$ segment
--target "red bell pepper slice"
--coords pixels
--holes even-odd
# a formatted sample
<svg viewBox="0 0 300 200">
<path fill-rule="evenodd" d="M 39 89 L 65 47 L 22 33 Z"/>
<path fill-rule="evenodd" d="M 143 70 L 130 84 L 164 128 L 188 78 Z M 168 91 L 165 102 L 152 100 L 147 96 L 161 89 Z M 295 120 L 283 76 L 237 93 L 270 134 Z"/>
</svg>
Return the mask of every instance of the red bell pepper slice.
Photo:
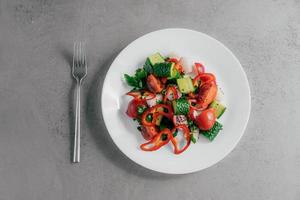
<svg viewBox="0 0 300 200">
<path fill-rule="evenodd" d="M 194 72 L 197 76 L 198 75 L 205 72 L 205 69 L 203 64 L 199 63 L 195 62 L 197 63 L 194 63 Z"/>
<path fill-rule="evenodd" d="M 136 99 L 140 99 L 141 97 L 142 96 L 140 91 L 131 91 L 125 94 L 133 97 Z"/>
<path fill-rule="evenodd" d="M 171 137 L 171 141 L 174 147 L 174 152 L 175 154 L 179 154 L 183 152 L 189 147 L 191 140 L 190 136 L 190 132 L 187 126 L 185 125 L 180 125 L 176 126 L 176 127 L 172 129 L 171 134 L 172 132 Z M 186 140 L 186 144 L 182 147 L 179 147 L 178 141 L 177 141 L 176 137 L 173 137 L 173 133 L 178 129 L 181 129 L 183 132 L 184 139 Z"/>
<path fill-rule="evenodd" d="M 170 58 L 166 61 L 168 62 L 172 62 L 175 63 L 175 64 L 179 62 L 177 58 Z"/>
<path fill-rule="evenodd" d="M 149 100 L 154 99 L 156 96 L 156 94 L 146 91 L 144 91 L 143 95 L 142 95 L 144 99 Z"/>
<path fill-rule="evenodd" d="M 178 93 L 176 88 L 174 87 L 176 86 L 168 86 L 168 88 L 166 90 L 165 97 L 164 95 L 163 101 L 165 104 L 167 100 L 169 95 L 172 94 L 173 94 L 173 99 L 178 99 Z"/>
<path fill-rule="evenodd" d="M 140 145 L 140 148 L 144 151 L 154 151 L 160 148 L 169 142 L 170 138 L 171 138 L 171 134 L 170 130 L 166 128 L 159 133 L 153 137 L 153 139 L 148 142 L 144 143 L 145 144 Z M 162 135 L 165 134 L 167 135 L 167 138 L 164 140 L 162 140 Z"/>
<path fill-rule="evenodd" d="M 172 119 L 172 118 L 174 114 L 173 113 L 172 107 L 169 105 L 162 104 L 158 104 L 146 110 L 142 115 L 141 121 L 144 126 L 150 126 L 155 125 L 156 120 L 159 115 L 162 115 L 170 119 Z M 146 120 L 148 115 L 152 115 L 152 120 L 150 122 Z M 159 108 L 163 108 L 164 109 L 159 109 Z M 165 111 L 166 110 L 168 111 Z"/>
<path fill-rule="evenodd" d="M 193 84 L 194 86 L 198 86 L 199 84 L 199 80 L 201 81 L 201 85 L 205 83 L 208 83 L 212 81 L 216 82 L 216 79 L 214 75 L 210 73 L 202 73 L 198 75 L 193 79 Z"/>
<path fill-rule="evenodd" d="M 178 60 L 177 58 L 170 58 L 166 61 L 168 62 L 172 62 L 176 64 L 175 65 L 174 67 L 179 71 L 177 72 L 182 73 L 184 71 L 182 65 L 182 61 L 181 63 L 182 59 Z"/>
<path fill-rule="evenodd" d="M 176 63 L 174 67 L 179 71 L 180 74 L 181 72 L 181 75 L 184 71 L 182 64 L 182 58 L 180 58 L 180 60 Z"/>
</svg>

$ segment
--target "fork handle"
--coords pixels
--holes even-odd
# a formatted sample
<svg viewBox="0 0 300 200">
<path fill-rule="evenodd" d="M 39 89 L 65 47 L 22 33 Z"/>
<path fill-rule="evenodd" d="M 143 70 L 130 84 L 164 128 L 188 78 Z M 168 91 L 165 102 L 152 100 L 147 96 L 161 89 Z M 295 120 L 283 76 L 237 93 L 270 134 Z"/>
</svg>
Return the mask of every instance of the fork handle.
<svg viewBox="0 0 300 200">
<path fill-rule="evenodd" d="M 80 162 L 80 93 L 81 83 L 78 79 L 77 81 L 76 88 L 76 104 L 75 121 L 75 130 L 74 141 L 73 162 L 76 163 Z"/>
</svg>

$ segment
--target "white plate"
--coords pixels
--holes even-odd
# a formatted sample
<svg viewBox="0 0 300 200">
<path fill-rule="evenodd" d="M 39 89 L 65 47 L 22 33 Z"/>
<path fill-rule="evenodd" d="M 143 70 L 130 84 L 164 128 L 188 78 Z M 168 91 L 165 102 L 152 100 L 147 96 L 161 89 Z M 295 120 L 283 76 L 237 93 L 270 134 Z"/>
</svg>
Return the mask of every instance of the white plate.
<svg viewBox="0 0 300 200">
<path fill-rule="evenodd" d="M 208 35 L 188 29 L 164 29 L 147 34 L 130 43 L 126 48 L 122 50 L 111 65 L 107 73 L 104 83 L 102 93 L 102 114 L 108 131 L 114 142 L 123 153 L 132 160 L 140 165 L 152 170 L 164 173 L 173 174 L 184 174 L 198 171 L 209 167 L 221 160 L 232 151 L 237 144 L 244 132 L 249 118 L 250 110 L 250 89 L 246 75 L 240 63 L 230 50 L 222 44 Z M 191 144 L 189 148 L 183 153 L 179 155 L 172 154 L 171 146 L 166 146 L 154 152 L 147 152 L 140 150 L 139 145 L 145 142 L 136 128 L 136 123 L 127 117 L 125 113 L 130 98 L 123 95 L 131 89 L 124 83 L 123 78 L 124 73 L 133 74 L 136 69 L 142 66 L 147 56 L 159 51 L 163 56 L 176 51 L 176 54 L 200 61 L 206 66 L 206 71 L 214 73 L 217 79 L 217 83 L 222 89 L 225 95 L 222 101 L 227 107 L 227 109 L 220 121 L 223 125 L 223 129 L 212 143 L 201 136 L 199 141 L 195 144 Z"/>
</svg>

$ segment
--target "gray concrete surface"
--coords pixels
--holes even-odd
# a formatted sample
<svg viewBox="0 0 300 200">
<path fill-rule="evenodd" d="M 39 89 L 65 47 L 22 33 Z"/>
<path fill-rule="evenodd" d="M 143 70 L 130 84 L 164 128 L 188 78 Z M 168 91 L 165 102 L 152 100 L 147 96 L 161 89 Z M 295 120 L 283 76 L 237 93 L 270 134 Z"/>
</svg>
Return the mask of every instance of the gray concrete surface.
<svg viewBox="0 0 300 200">
<path fill-rule="evenodd" d="M 236 199 L 251 200 L 296 200 L 300 199 L 300 64 L 300 2 L 296 0 L 258 0 L 254 1 L 222 0 L 189 1 L 101 0 L 0 0 L 0 200 L 76 200 L 155 199 L 191 200 L 195 199 L 218 200 L 232 200 Z M 112 142 L 105 128 L 100 114 L 99 99 L 103 79 L 110 63 L 120 50 L 133 40 L 146 33 L 166 27 L 180 27 L 194 29 L 208 34 L 218 39 L 231 49 L 239 59 L 248 75 L 252 94 L 252 108 L 251 117 L 245 134 L 240 143 L 228 157 L 214 166 L 198 173 L 188 175 L 174 176 L 159 174 L 140 167 L 123 156 Z M 70 163 L 70 133 L 73 129 L 72 89 L 74 85 L 70 72 L 70 58 L 73 40 L 86 40 L 88 46 L 89 72 L 83 87 L 82 162 L 75 165 Z"/>
</svg>

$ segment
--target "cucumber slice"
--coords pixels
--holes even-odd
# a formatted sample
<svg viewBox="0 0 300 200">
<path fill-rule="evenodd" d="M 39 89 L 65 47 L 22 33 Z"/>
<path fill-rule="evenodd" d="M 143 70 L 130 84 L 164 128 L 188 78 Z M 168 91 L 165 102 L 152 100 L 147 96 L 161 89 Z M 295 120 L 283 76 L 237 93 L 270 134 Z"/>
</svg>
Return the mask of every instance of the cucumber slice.
<svg viewBox="0 0 300 200">
<path fill-rule="evenodd" d="M 170 63 L 166 62 L 164 63 L 158 63 L 153 66 L 153 74 L 154 74 L 158 77 L 168 77 L 168 79 L 180 78 L 180 75 L 178 71 L 175 67 L 175 65 L 174 63 Z"/>
<path fill-rule="evenodd" d="M 222 116 L 226 109 L 226 107 L 219 102 L 215 100 L 210 104 L 210 106 L 208 107 L 213 108 L 216 110 L 216 116 L 218 119 Z"/>
<path fill-rule="evenodd" d="M 195 89 L 193 85 L 192 81 L 190 77 L 183 77 L 185 78 L 181 78 L 177 79 L 177 84 L 179 88 L 180 92 L 185 93 L 185 94 L 188 93 L 193 92 Z"/>
<path fill-rule="evenodd" d="M 163 55 L 162 57 L 160 53 L 156 53 L 148 57 L 148 59 L 151 65 L 153 66 L 158 63 L 164 63 L 165 61 Z"/>
<path fill-rule="evenodd" d="M 223 125 L 217 121 L 216 121 L 214 125 L 210 130 L 206 131 L 201 131 L 201 132 L 208 140 L 213 141 L 214 139 L 218 134 L 223 127 Z"/>
<path fill-rule="evenodd" d="M 168 79 L 176 79 L 180 77 L 180 73 L 178 71 L 175 67 L 175 63 L 171 63 L 170 76 Z"/>
<path fill-rule="evenodd" d="M 189 105 L 188 101 L 185 99 L 176 99 L 178 100 L 174 100 L 172 103 L 174 111 L 174 114 L 177 115 L 185 115 L 189 113 L 190 106 Z"/>
<path fill-rule="evenodd" d="M 172 67 L 171 63 L 158 63 L 154 65 L 153 68 L 153 73 L 158 77 L 169 77 L 171 73 L 171 67 Z"/>
</svg>

